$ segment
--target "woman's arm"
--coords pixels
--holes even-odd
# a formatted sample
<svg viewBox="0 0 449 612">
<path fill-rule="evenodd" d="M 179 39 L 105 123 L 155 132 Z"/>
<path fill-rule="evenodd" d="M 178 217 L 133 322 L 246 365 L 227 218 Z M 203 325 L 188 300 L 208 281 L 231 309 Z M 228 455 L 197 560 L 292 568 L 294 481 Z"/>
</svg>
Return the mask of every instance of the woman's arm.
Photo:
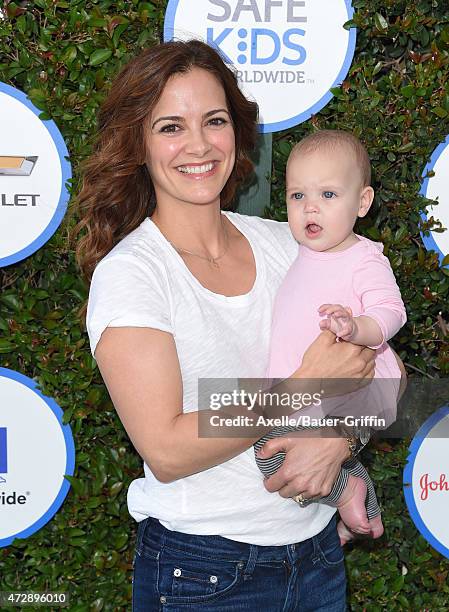
<svg viewBox="0 0 449 612">
<path fill-rule="evenodd" d="M 104 380 L 119 416 L 135 448 L 160 481 L 169 482 L 209 468 L 224 462 L 246 450 L 271 428 L 254 428 L 254 433 L 246 438 L 198 438 L 198 412 L 182 413 L 182 383 L 175 343 L 172 335 L 155 329 L 126 327 L 118 328 L 108 327 L 103 333 L 96 349 L 95 356 Z M 353 378 L 357 384 L 362 378 L 371 379 L 374 372 L 374 351 L 346 343 L 336 343 L 334 334 L 324 331 L 312 344 L 304 355 L 302 366 L 292 377 L 299 379 L 306 379 Z M 339 451 L 333 453 L 337 461 L 346 459 L 347 453 L 344 449 L 345 441 L 335 440 Z"/>
</svg>

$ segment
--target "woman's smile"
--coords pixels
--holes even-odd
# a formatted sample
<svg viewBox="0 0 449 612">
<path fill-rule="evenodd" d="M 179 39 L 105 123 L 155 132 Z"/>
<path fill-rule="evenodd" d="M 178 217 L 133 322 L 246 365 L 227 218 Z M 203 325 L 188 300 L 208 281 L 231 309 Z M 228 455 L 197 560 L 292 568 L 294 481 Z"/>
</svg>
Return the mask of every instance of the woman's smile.
<svg viewBox="0 0 449 612">
<path fill-rule="evenodd" d="M 218 161 L 210 161 L 212 162 L 207 162 L 195 164 L 188 164 L 182 165 L 177 167 L 177 170 L 188 178 L 199 180 L 206 178 L 215 174 L 218 165 Z"/>
</svg>

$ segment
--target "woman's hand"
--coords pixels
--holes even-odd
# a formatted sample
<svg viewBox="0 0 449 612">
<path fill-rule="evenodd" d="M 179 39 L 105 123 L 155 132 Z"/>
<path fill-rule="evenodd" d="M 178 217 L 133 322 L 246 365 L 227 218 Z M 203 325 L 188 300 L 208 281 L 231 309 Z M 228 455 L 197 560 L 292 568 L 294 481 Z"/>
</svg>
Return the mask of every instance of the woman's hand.
<svg viewBox="0 0 449 612">
<path fill-rule="evenodd" d="M 259 454 L 261 458 L 266 459 L 281 451 L 286 453 L 285 460 L 277 472 L 264 481 L 265 488 L 272 493 L 278 491 L 281 496 L 286 498 L 295 496 L 301 493 L 305 499 L 320 498 L 329 494 L 341 468 L 341 464 L 348 458 L 350 454 L 347 440 L 343 438 L 333 438 L 303 437 L 305 432 L 298 432 L 298 437 L 296 434 L 285 437 L 274 438 L 265 443 Z"/>
<path fill-rule="evenodd" d="M 335 378 L 345 380 L 343 392 L 347 393 L 358 388 L 362 385 L 370 382 L 374 375 L 375 365 L 375 350 L 356 345 L 349 342 L 337 342 L 336 337 L 331 331 L 325 330 L 318 336 L 305 352 L 300 368 L 290 378 L 317 379 L 326 380 Z M 353 384 L 348 379 L 354 379 Z"/>
</svg>

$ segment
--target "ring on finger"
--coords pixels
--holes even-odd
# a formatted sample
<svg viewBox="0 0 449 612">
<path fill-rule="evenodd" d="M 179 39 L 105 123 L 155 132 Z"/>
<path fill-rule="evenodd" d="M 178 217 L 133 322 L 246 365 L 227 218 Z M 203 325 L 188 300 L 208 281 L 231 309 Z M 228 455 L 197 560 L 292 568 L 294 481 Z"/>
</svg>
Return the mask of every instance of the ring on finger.
<svg viewBox="0 0 449 612">
<path fill-rule="evenodd" d="M 293 496 L 294 501 L 296 501 L 299 505 L 300 507 L 304 507 L 308 504 L 309 500 L 302 495 L 302 493 L 296 494 L 298 495 Z"/>
</svg>

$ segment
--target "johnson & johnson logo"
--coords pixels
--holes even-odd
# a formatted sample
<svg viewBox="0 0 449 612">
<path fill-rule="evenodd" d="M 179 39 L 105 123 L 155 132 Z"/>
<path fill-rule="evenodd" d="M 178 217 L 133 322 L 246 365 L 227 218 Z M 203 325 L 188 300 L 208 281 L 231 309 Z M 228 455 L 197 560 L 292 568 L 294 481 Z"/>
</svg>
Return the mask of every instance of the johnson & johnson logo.
<svg viewBox="0 0 449 612">
<path fill-rule="evenodd" d="M 429 498 L 429 493 L 440 491 L 449 491 L 449 483 L 446 474 L 442 473 L 434 480 L 431 479 L 429 473 L 425 473 L 420 477 L 419 483 L 421 491 L 420 495 L 420 499 L 424 501 Z"/>
</svg>

